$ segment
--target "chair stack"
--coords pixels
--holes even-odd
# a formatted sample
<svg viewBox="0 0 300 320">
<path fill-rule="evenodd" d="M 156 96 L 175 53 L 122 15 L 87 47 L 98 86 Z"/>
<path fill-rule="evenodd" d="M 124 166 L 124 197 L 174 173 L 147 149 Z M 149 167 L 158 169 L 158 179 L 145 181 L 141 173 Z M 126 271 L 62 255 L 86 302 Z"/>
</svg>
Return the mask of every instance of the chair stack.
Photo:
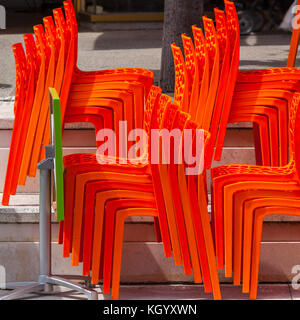
<svg viewBox="0 0 300 320">
<path fill-rule="evenodd" d="M 90 122 L 94 124 L 97 154 L 78 153 L 64 156 L 64 212 L 57 217 L 60 224 L 59 239 L 65 257 L 72 255 L 72 265 L 83 265 L 83 275 L 90 275 L 92 284 L 97 284 L 103 279 L 103 292 L 118 300 L 125 219 L 130 216 L 153 216 L 157 240 L 162 241 L 165 257 L 173 257 L 175 265 L 182 265 L 185 274 L 193 276 L 195 283 L 203 283 L 205 292 L 212 292 L 215 299 L 221 299 L 221 295 L 217 269 L 225 269 L 225 276 L 234 277 L 234 285 L 243 280 L 243 292 L 250 292 L 250 298 L 256 298 L 260 242 L 263 217 L 268 214 L 275 214 L 287 206 L 287 214 L 297 214 L 298 178 L 297 123 L 300 119 L 298 108 L 300 97 L 298 92 L 300 72 L 294 67 L 239 72 L 240 35 L 237 14 L 233 2 L 225 0 L 225 12 L 215 8 L 215 21 L 203 16 L 204 33 L 198 26 L 192 26 L 193 39 L 183 33 L 182 38 L 184 54 L 175 43 L 171 44 L 175 71 L 175 91 L 173 100 L 153 84 L 153 72 L 144 69 L 130 68 L 84 72 L 77 68 L 78 35 L 77 24 L 72 2 L 64 1 L 64 14 L 61 8 L 53 10 L 53 17 L 43 18 L 43 24 L 34 27 L 35 40 L 31 33 L 24 36 L 25 52 L 21 43 L 13 45 L 16 66 L 15 117 L 2 203 L 7 206 L 10 196 L 16 193 L 17 185 L 24 185 L 28 176 L 35 176 L 38 162 L 44 158 L 43 146 L 50 143 L 50 129 L 48 101 L 48 88 L 54 88 L 60 96 L 62 133 L 66 122 Z M 220 161 L 227 124 L 231 122 L 253 122 L 257 166 L 229 165 L 211 169 L 213 159 Z M 208 190 L 206 172 L 210 168 L 212 179 L 212 206 L 211 221 L 208 210 Z M 297 45 L 291 45 L 291 57 L 295 56 Z M 298 41 L 294 32 L 291 43 Z M 139 143 L 133 143 L 138 136 Z"/>
</svg>

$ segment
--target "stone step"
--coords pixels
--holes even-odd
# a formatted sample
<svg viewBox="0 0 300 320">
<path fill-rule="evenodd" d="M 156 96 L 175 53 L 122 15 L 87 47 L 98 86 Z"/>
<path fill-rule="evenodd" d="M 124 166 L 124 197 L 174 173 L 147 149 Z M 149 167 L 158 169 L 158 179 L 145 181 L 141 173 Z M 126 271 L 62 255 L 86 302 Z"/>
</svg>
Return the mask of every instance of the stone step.
<svg viewBox="0 0 300 320">
<path fill-rule="evenodd" d="M 3 223 L 0 224 L 0 242 L 34 242 L 39 240 L 39 227 L 38 223 L 20 222 L 15 222 Z M 290 242 L 293 241 L 297 242 L 300 241 L 300 221 L 295 219 L 294 221 L 287 221 L 283 222 L 275 221 L 265 221 L 263 232 L 263 241 L 274 242 L 286 241 Z M 126 224 L 124 238 L 124 242 L 155 242 L 156 240 L 155 231 L 153 221 L 148 221 L 140 216 L 140 219 L 136 218 L 127 219 Z M 52 240 L 57 243 L 58 237 L 58 223 L 54 222 L 52 224 Z"/>
<path fill-rule="evenodd" d="M 213 299 L 213 295 L 210 293 L 205 293 L 203 284 L 157 284 L 149 283 L 137 284 L 131 283 L 133 284 L 124 284 L 120 286 L 120 291 L 119 300 L 126 300 L 202 300 Z M 258 287 L 258 291 L 257 300 L 299 300 L 300 298 L 299 290 L 293 289 L 292 284 L 275 283 L 277 284 L 260 284 Z M 84 294 L 76 293 L 72 290 L 57 286 L 54 286 L 54 291 L 50 294 L 43 293 L 37 294 L 28 294 L 23 297 L 26 300 L 82 300 L 87 298 Z M 235 286 L 232 284 L 221 284 L 221 292 L 223 300 L 249 300 L 249 294 L 243 294 L 241 286 Z M 108 300 L 109 296 L 102 293 L 102 286 L 97 286 L 93 289 L 98 292 L 98 300 Z M 8 294 L 8 290 L 0 290 L 0 297 Z M 202 305 L 201 306 L 201 312 L 203 312 Z"/>
<path fill-rule="evenodd" d="M 182 266 L 175 266 L 173 258 L 165 258 L 163 251 L 162 244 L 154 242 L 125 242 L 123 248 L 123 253 L 121 279 L 122 283 L 145 283 L 154 282 L 164 283 L 169 282 L 173 283 L 180 282 L 184 282 L 191 283 L 193 280 L 191 275 L 185 275 Z M 39 270 L 39 246 L 38 242 L 0 242 L 0 263 L 1 279 L 6 279 L 6 281 L 34 281 L 37 279 Z M 272 283 L 277 282 L 290 283 L 295 276 L 292 272 L 293 267 L 299 264 L 300 246 L 300 242 L 262 242 L 261 251 L 259 281 Z M 52 246 L 52 272 L 55 274 L 74 274 L 79 275 L 82 271 L 82 265 L 72 267 L 71 258 L 62 258 L 62 247 L 53 241 Z M 232 282 L 232 278 L 225 278 L 222 269 L 219 273 L 220 282 L 224 283 Z"/>
<path fill-rule="evenodd" d="M 231 163 L 255 164 L 254 155 L 252 125 L 251 123 L 237 123 L 235 124 L 229 124 L 224 145 L 224 150 L 221 162 L 213 162 L 213 166 Z M 95 132 L 92 125 L 88 123 L 74 123 L 66 125 L 63 139 L 64 151 L 63 149 L 64 155 L 76 153 L 95 153 Z M 0 168 L 0 192 L 2 192 L 4 184 L 11 137 L 12 132 L 14 115 L 13 114 L 13 98 L 0 102 L 0 163 L 2 164 Z M 27 178 L 25 186 L 18 186 L 17 193 L 37 193 L 39 190 L 39 176 L 37 172 L 36 178 Z"/>
<path fill-rule="evenodd" d="M 39 194 L 30 194 L 24 193 L 22 194 L 18 194 L 12 197 L 12 200 L 9 206 L 3 206 L 0 202 L 0 223 L 39 223 Z M 266 216 L 265 221 L 272 222 L 295 222 L 300 221 L 299 217 L 288 216 L 282 215 L 278 215 L 267 217 Z M 129 217 L 127 221 L 134 222 L 151 222 L 153 221 L 151 217 Z M 211 207 L 211 196 L 212 195 L 208 194 L 208 210 L 210 213 Z M 55 223 L 55 217 L 53 214 L 53 218 L 52 222 Z M 2 198 L 2 193 L 0 193 L 0 198 Z"/>
<path fill-rule="evenodd" d="M 254 147 L 233 147 L 229 146 L 224 148 L 222 158 L 222 160 L 218 162 L 214 161 L 212 165 L 213 167 L 229 163 L 234 164 L 238 163 L 245 164 L 255 164 Z M 35 193 L 39 192 L 39 174 L 38 171 L 35 178 L 27 177 L 25 186 L 18 186 L 17 193 Z M 7 163 L 8 156 L 9 152 L 9 148 L 0 148 L 0 163 L 2 164 L 0 168 L 0 192 L 3 192 L 3 188 L 5 179 Z M 95 148 L 89 147 L 65 147 L 63 151 L 64 155 L 72 154 L 77 153 L 95 153 Z M 208 183 L 210 183 L 209 172 L 208 174 Z"/>
</svg>

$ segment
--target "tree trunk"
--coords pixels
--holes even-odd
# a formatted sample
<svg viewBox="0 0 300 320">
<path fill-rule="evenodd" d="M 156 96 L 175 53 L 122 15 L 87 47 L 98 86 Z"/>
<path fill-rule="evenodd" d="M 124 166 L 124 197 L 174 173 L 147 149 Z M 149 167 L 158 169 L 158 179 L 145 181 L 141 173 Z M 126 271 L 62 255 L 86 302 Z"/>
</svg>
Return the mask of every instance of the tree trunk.
<svg viewBox="0 0 300 320">
<path fill-rule="evenodd" d="M 195 24 L 202 27 L 203 4 L 204 0 L 165 0 L 164 15 L 163 37 L 162 46 L 161 71 L 160 72 L 160 85 L 164 93 L 165 92 L 174 92 L 174 68 L 172 52 L 170 46 L 174 41 L 178 46 L 182 47 L 181 34 L 185 33 L 191 37 L 192 31 L 191 26 Z"/>
</svg>

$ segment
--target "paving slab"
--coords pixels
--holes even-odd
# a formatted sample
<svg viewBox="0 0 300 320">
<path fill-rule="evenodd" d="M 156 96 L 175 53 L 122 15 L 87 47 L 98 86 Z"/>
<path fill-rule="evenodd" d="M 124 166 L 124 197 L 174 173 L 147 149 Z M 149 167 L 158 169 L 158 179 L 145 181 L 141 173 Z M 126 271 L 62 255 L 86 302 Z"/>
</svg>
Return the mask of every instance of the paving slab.
<svg viewBox="0 0 300 320">
<path fill-rule="evenodd" d="M 120 300 L 212 300 L 212 295 L 204 292 L 203 285 L 161 285 L 122 285 L 120 288 Z M 257 300 L 292 300 L 288 284 L 275 284 L 267 285 L 260 285 Z M 53 294 L 30 294 L 25 296 L 23 300 L 81 300 L 86 299 L 86 296 L 61 287 L 56 287 L 56 292 Z M 230 285 L 222 285 L 221 288 L 223 300 L 247 300 L 249 295 L 241 293 L 241 287 Z M 97 286 L 95 289 L 99 294 L 99 300 L 109 300 L 110 296 L 101 294 L 101 288 Z M 8 290 L 0 290 L 0 296 L 7 294 Z"/>
</svg>

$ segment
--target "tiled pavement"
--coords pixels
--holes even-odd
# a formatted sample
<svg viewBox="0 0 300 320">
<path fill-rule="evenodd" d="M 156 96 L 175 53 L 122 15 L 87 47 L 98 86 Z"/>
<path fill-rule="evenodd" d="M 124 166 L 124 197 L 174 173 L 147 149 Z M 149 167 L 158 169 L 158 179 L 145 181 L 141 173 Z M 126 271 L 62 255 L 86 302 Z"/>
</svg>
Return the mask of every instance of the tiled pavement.
<svg viewBox="0 0 300 320">
<path fill-rule="evenodd" d="M 211 294 L 204 293 L 203 286 L 199 285 L 159 285 L 123 285 L 120 289 L 120 300 L 198 300 L 213 299 Z M 300 300 L 300 290 L 294 290 L 290 284 L 260 284 L 258 290 L 258 295 L 257 300 Z M 66 290 L 61 287 L 55 287 L 55 294 L 31 294 L 24 297 L 24 300 L 85 300 L 86 296 L 82 294 L 79 294 L 74 291 Z M 242 294 L 241 286 L 223 285 L 221 287 L 222 296 L 223 300 L 248 300 L 248 294 Z M 106 295 L 102 295 L 99 287 L 96 289 L 99 293 L 99 300 L 109 300 L 110 296 Z M 0 296 L 7 294 L 9 290 L 0 290 Z"/>
</svg>

